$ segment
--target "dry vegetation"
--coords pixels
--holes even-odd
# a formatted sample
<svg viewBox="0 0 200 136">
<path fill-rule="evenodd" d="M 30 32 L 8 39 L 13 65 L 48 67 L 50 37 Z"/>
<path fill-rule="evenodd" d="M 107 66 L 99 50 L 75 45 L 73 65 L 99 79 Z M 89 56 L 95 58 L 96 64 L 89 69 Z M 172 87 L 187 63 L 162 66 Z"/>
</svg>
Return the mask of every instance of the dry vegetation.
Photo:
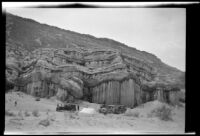
<svg viewBox="0 0 200 136">
<path fill-rule="evenodd" d="M 164 105 L 162 106 L 157 108 L 151 111 L 151 114 L 150 112 L 149 117 L 155 116 L 162 120 L 166 121 L 170 121 L 168 120 L 172 121 L 173 120 L 172 117 L 172 109 Z"/>
<path fill-rule="evenodd" d="M 50 122 L 48 118 L 44 119 L 39 122 L 39 125 L 42 125 L 46 127 L 50 125 Z"/>
<path fill-rule="evenodd" d="M 8 110 L 5 110 L 5 115 L 8 116 L 14 116 L 16 115 L 12 112 Z"/>
<path fill-rule="evenodd" d="M 52 101 L 42 98 L 42 101 L 35 101 L 35 98 L 24 94 L 24 97 L 15 96 L 14 97 L 15 93 L 12 94 L 8 94 L 12 101 L 8 101 L 6 104 L 6 108 L 5 117 L 6 115 L 5 130 L 8 131 L 31 131 L 38 132 L 42 131 L 51 132 L 59 132 L 63 131 L 70 132 L 103 132 L 118 131 L 122 132 L 129 131 L 137 132 L 146 131 L 155 131 L 159 132 L 164 131 L 173 131 L 177 132 L 184 131 L 184 113 L 184 107 L 171 108 L 168 104 L 166 107 L 166 105 L 157 101 L 155 101 L 143 104 L 142 106 L 127 110 L 124 114 L 109 114 L 105 115 L 97 112 L 92 114 L 85 114 L 81 113 L 82 108 L 94 108 L 98 112 L 100 105 L 92 103 L 84 102 L 80 103 L 80 112 L 67 112 L 69 111 L 61 112 L 55 112 L 56 102 Z M 18 103 L 17 107 L 14 106 L 15 99 L 18 99 Z M 172 119 L 173 116 L 173 121 L 165 121 Z M 147 117 L 148 112 L 151 117 Z M 176 110 L 176 114 L 171 114 L 175 112 Z M 26 103 L 23 102 L 26 101 Z"/>
<path fill-rule="evenodd" d="M 29 117 L 30 115 L 31 114 L 27 111 L 24 112 L 25 117 Z"/>
<path fill-rule="evenodd" d="M 40 115 L 38 110 L 34 110 L 32 113 L 33 116 L 37 117 L 41 116 Z"/>
</svg>

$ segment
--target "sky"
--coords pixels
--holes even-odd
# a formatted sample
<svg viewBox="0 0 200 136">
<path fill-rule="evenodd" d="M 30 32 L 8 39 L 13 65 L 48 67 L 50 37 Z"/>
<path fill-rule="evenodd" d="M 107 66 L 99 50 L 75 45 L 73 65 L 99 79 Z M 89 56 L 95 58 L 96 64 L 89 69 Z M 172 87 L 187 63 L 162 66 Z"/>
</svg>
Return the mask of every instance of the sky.
<svg viewBox="0 0 200 136">
<path fill-rule="evenodd" d="M 15 15 L 27 18 L 33 19 L 39 22 L 59 27 L 64 29 L 73 31 L 84 34 L 89 34 L 98 37 L 110 38 L 142 51 L 152 53 L 162 60 L 165 63 L 169 65 L 177 68 L 185 72 L 186 32 L 186 8 L 70 8 L 66 9 L 62 8 L 58 9 L 59 8 L 7 8 L 6 11 Z"/>
</svg>

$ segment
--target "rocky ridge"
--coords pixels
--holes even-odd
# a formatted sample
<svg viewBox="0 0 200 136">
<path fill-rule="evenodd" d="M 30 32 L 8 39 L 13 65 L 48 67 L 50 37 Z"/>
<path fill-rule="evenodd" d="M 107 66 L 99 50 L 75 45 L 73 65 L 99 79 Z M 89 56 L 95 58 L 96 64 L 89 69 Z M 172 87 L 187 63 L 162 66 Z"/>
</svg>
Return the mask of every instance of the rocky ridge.
<svg viewBox="0 0 200 136">
<path fill-rule="evenodd" d="M 72 101 L 78 99 L 84 99 L 96 103 L 117 104 L 121 104 L 129 106 L 135 106 L 153 99 L 158 99 L 169 102 L 176 102 L 176 93 L 179 89 L 174 82 L 170 82 L 172 78 L 178 80 L 171 76 L 169 81 L 163 73 L 160 66 L 158 69 L 157 65 L 161 65 L 164 66 L 158 58 L 148 53 L 141 52 L 133 48 L 128 50 L 129 47 L 115 41 L 109 39 L 101 38 L 98 39 L 92 36 L 78 34 L 74 32 L 59 29 L 59 28 L 43 25 L 31 20 L 22 18 L 8 14 L 6 20 L 6 75 L 7 83 L 13 84 L 17 90 L 20 90 L 32 95 L 43 97 L 50 97 L 56 95 L 59 100 L 66 101 Z M 61 33 L 60 35 L 56 34 L 57 32 Z M 172 69 L 172 73 L 176 73 Z M 169 70 L 169 67 L 164 68 Z"/>
</svg>

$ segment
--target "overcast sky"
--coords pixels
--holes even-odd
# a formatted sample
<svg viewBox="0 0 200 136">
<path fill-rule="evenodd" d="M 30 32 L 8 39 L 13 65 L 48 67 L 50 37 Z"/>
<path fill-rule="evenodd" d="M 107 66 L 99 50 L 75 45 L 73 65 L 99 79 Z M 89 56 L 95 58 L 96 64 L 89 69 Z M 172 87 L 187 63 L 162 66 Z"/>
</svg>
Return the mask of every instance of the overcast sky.
<svg viewBox="0 0 200 136">
<path fill-rule="evenodd" d="M 59 27 L 65 29 L 81 33 L 88 34 L 98 37 L 105 37 L 110 38 L 136 48 L 139 50 L 146 51 L 155 54 L 159 58 L 165 63 L 181 70 L 185 72 L 185 62 L 186 30 L 186 10 L 183 8 L 79 8 L 81 9 L 74 8 L 66 9 L 32 8 L 9 8 L 5 10 L 11 13 L 22 17 L 31 18 L 39 22 Z"/>
</svg>

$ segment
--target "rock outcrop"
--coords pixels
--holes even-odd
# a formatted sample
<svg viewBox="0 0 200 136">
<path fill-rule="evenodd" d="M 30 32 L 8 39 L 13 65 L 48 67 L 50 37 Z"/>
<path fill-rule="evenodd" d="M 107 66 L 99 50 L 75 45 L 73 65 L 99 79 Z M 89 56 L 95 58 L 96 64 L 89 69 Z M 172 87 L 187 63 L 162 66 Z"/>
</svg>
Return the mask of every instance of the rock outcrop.
<svg viewBox="0 0 200 136">
<path fill-rule="evenodd" d="M 156 99 L 174 104 L 177 100 L 177 96 L 176 93 L 179 89 L 172 87 L 172 83 L 167 82 L 163 76 L 160 76 L 159 69 L 154 66 L 156 58 L 151 60 L 147 60 L 140 54 L 133 55 L 124 51 L 126 47 L 121 46 L 119 50 L 116 43 L 111 40 L 103 39 L 97 39 L 99 45 L 94 47 L 88 46 L 86 47 L 85 42 L 81 40 L 79 42 L 74 41 L 72 45 L 71 40 L 77 35 L 75 34 L 69 35 L 65 32 L 62 31 L 57 28 L 51 28 L 60 32 L 68 38 L 69 42 L 66 42 L 65 47 L 57 46 L 59 42 L 52 47 L 53 45 L 46 47 L 45 44 L 48 40 L 57 41 L 57 40 L 45 36 L 45 34 L 40 33 L 41 37 L 38 44 L 39 47 L 33 46 L 29 49 L 27 49 L 28 44 L 14 34 L 18 29 L 18 23 L 21 21 L 27 25 L 31 22 L 34 27 L 38 23 L 24 20 L 9 14 L 7 21 L 9 21 L 7 28 L 6 43 L 6 80 L 8 84 L 13 84 L 17 90 L 20 90 L 35 96 L 46 97 L 56 96 L 60 101 L 73 101 L 76 99 L 84 99 L 92 102 L 110 104 L 120 104 L 133 107 L 145 102 Z M 96 42 L 94 37 L 86 38 L 77 34 L 79 38 L 92 43 Z M 30 29 L 30 36 L 24 35 L 28 39 L 35 37 L 35 36 L 30 37 L 31 34 L 35 33 L 35 29 Z M 116 49 L 110 48 L 112 43 L 116 44 Z M 44 26 L 44 28 L 51 30 L 50 26 Z M 42 37 L 48 39 L 47 41 L 43 42 Z M 102 48 L 106 43 L 109 48 Z M 56 33 L 52 29 L 50 35 Z M 11 24 L 15 24 L 13 28 Z M 27 30 L 19 30 L 20 32 Z M 64 41 L 60 38 L 60 42 Z M 152 57 L 150 54 L 148 59 Z"/>
<path fill-rule="evenodd" d="M 143 84 L 141 94 L 141 98 L 143 102 L 143 103 L 157 99 L 157 100 L 168 103 L 173 104 L 173 105 L 177 104 L 179 100 L 179 96 L 180 88 L 179 88 L 176 86 L 172 84 L 165 84 L 161 83 L 158 83 L 154 84 Z"/>
</svg>

